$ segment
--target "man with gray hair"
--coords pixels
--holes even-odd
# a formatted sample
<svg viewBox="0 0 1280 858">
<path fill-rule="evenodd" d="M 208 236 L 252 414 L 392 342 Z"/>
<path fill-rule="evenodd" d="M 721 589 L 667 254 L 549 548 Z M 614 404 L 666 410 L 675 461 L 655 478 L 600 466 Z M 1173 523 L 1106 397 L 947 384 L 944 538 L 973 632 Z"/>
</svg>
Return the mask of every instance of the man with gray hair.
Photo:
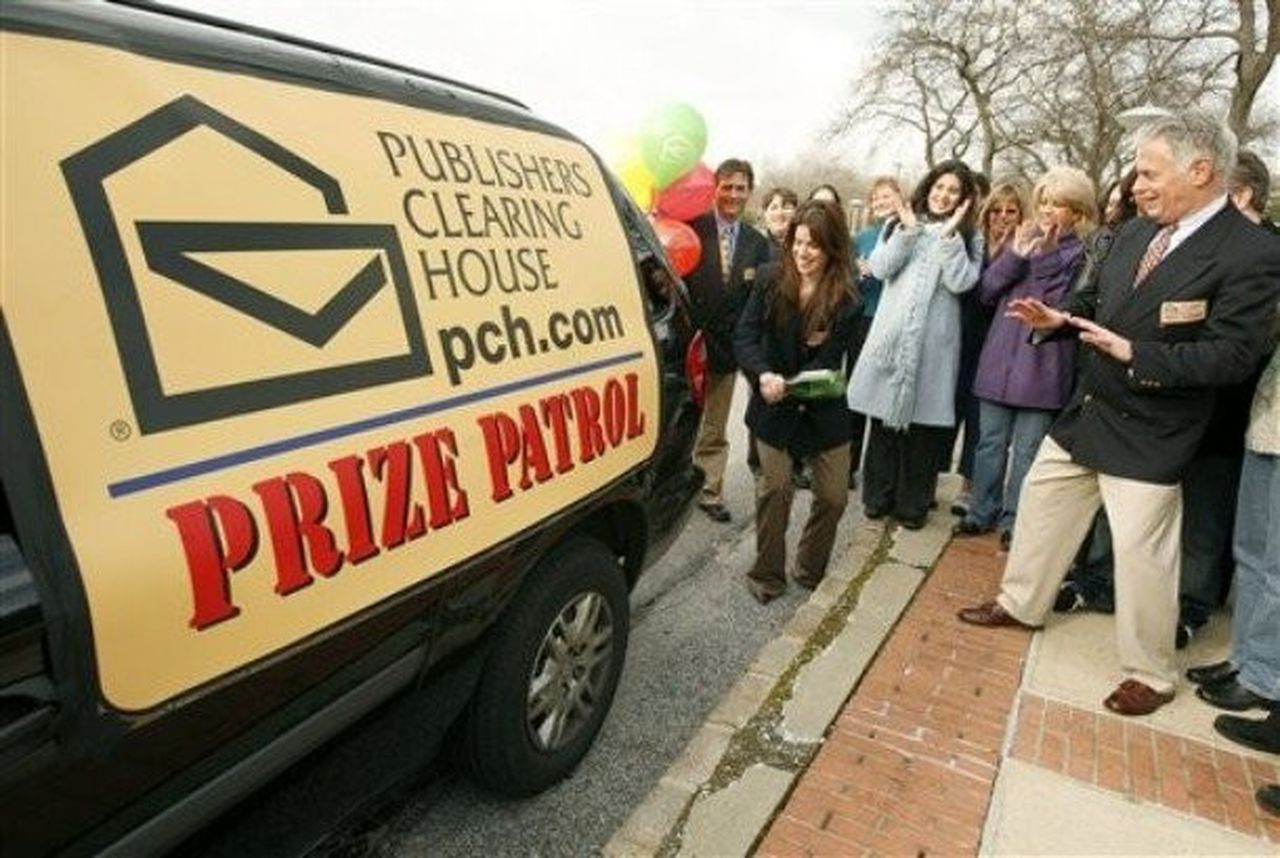
<svg viewBox="0 0 1280 858">
<path fill-rule="evenodd" d="M 1122 226 L 1092 288 L 1074 292 L 1056 309 L 1030 298 L 1011 301 L 1008 310 L 1033 329 L 1035 340 L 1076 334 L 1082 344 L 1077 389 L 1043 443 L 1025 481 L 1014 535 L 999 595 L 994 600 L 958 612 L 961 620 L 975 625 L 1039 628 L 1052 604 L 1074 554 L 1101 504 L 1111 521 L 1115 554 L 1117 648 L 1125 678 L 1103 704 L 1120 715 L 1147 715 L 1173 698 L 1177 675 L 1174 663 L 1182 507 L 1179 482 L 1203 435 L 1213 408 L 1216 388 L 1242 381 L 1255 367 L 1264 349 L 1280 282 L 1280 247 L 1258 239 L 1256 228 L 1228 203 L 1227 181 L 1237 153 L 1234 136 L 1216 118 L 1194 111 L 1158 118 L 1138 131 L 1134 198 L 1145 216 Z"/>
</svg>

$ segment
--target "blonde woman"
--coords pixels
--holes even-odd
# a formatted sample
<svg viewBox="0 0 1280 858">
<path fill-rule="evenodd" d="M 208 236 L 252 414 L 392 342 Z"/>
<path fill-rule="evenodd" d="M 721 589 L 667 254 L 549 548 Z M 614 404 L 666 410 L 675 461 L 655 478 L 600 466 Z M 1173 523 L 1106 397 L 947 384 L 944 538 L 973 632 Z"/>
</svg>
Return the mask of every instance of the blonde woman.
<svg viewBox="0 0 1280 858">
<path fill-rule="evenodd" d="M 1025 186 L 1013 182 L 1005 181 L 996 184 L 986 199 L 980 214 L 980 225 L 985 238 L 986 260 L 988 265 L 1009 248 L 1017 229 L 1028 217 L 1028 206 Z"/>
<path fill-rule="evenodd" d="M 1002 544 L 1009 545 L 1022 482 L 1051 421 L 1068 400 L 1074 381 L 1076 344 L 1072 339 L 1031 345 L 1023 325 L 1004 311 L 1012 299 L 1033 298 L 1053 307 L 1062 302 L 1082 263 L 1082 238 L 1096 227 L 1095 187 L 1084 172 L 1071 167 L 1055 167 L 1044 175 L 1032 191 L 1033 218 L 1018 226 L 1006 250 L 992 260 L 980 280 L 980 300 L 996 309 L 979 361 L 973 390 L 979 401 L 980 436 L 975 456 L 972 501 L 969 511 L 953 531 L 962 537 L 1000 530 Z"/>
</svg>

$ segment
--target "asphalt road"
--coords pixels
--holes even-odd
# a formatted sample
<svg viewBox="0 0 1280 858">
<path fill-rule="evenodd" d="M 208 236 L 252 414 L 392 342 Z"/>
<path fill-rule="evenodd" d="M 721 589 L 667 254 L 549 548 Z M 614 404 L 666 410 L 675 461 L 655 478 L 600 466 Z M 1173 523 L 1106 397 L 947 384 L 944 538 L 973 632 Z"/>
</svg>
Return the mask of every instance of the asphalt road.
<svg viewBox="0 0 1280 858">
<path fill-rule="evenodd" d="M 632 595 L 632 627 L 625 669 L 611 711 L 593 747 L 572 777 L 531 800 L 507 800 L 485 794 L 447 754 L 429 761 L 414 759 L 411 740 L 414 716 L 408 706 L 390 707 L 320 756 L 281 777 L 270 789 L 228 815 L 226 823 L 183 849 L 184 854 L 212 856 L 310 852 L 312 858 L 354 858 L 358 856 L 469 856 L 478 855 L 578 856 L 595 855 L 666 770 L 723 695 L 745 671 L 762 645 L 778 634 L 808 593 L 793 586 L 786 596 L 762 608 L 748 595 L 742 579 L 754 555 L 752 479 L 745 464 L 746 434 L 741 422 L 746 400 L 745 383 L 740 381 L 730 422 L 731 454 L 725 501 L 735 517 L 729 525 L 713 523 L 697 510 L 669 552 L 645 572 Z M 793 549 L 808 509 L 808 493 L 800 492 L 793 510 L 790 543 Z M 853 496 L 837 541 L 837 553 L 861 513 Z"/>
</svg>

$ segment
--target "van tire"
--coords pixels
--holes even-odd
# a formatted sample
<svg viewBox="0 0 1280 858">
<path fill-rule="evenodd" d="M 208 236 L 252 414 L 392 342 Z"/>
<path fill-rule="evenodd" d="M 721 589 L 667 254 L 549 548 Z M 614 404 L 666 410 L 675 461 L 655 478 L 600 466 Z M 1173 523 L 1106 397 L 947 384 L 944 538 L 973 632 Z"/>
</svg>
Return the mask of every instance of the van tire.
<svg viewBox="0 0 1280 858">
<path fill-rule="evenodd" d="M 499 794 L 521 797 L 538 793 L 570 774 L 592 744 L 609 709 L 623 667 L 629 628 L 629 601 L 623 570 L 610 550 L 594 539 L 574 537 L 555 549 L 536 566 L 498 622 L 485 669 L 470 704 L 465 731 L 469 767 L 480 784 Z"/>
</svg>

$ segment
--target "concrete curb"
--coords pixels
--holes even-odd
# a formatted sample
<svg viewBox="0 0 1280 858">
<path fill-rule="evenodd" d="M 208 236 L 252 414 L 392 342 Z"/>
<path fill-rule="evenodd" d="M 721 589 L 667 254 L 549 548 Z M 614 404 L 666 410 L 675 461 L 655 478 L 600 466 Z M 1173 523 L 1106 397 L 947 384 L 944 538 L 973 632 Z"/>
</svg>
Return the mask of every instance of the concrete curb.
<svg viewBox="0 0 1280 858">
<path fill-rule="evenodd" d="M 949 540 L 949 518 L 938 515 L 921 531 L 909 531 L 880 522 L 865 522 L 856 528 L 844 554 L 833 563 L 823 584 L 799 607 L 780 635 L 762 647 L 751 667 L 724 696 L 657 785 L 604 846 L 604 856 L 735 856 L 749 854 L 821 744 L 828 728 Z"/>
</svg>

